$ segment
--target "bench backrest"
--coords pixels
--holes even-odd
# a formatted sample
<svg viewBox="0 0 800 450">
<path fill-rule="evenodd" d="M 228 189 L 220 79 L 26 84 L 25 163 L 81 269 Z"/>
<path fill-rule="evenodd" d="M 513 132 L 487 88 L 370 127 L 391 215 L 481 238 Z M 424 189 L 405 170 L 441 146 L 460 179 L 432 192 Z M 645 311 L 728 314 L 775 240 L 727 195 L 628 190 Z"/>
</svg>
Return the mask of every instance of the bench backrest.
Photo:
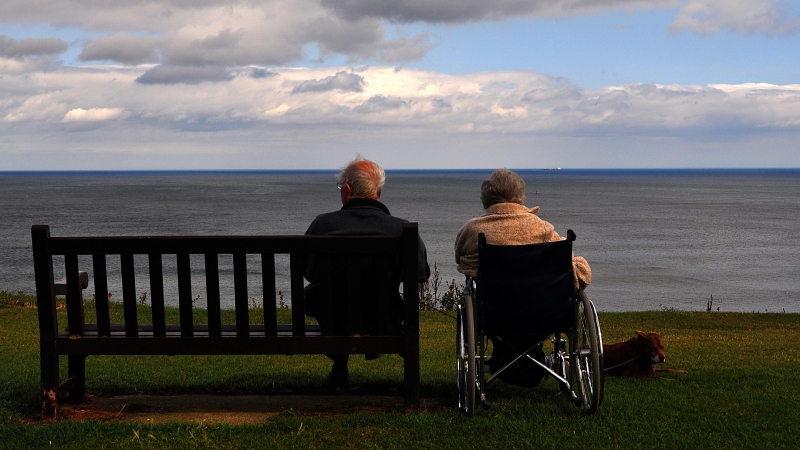
<svg viewBox="0 0 800 450">
<path fill-rule="evenodd" d="M 318 255 L 322 283 L 326 287 L 344 283 L 348 286 L 369 286 L 376 294 L 372 296 L 360 289 L 350 289 L 344 299 L 349 306 L 346 329 L 363 327 L 358 322 L 374 322 L 384 308 L 379 304 L 371 310 L 362 299 L 387 303 L 396 298 L 397 284 L 401 283 L 404 294 L 403 311 L 405 332 L 418 333 L 417 267 L 418 236 L 417 223 L 406 223 L 401 236 L 217 236 L 51 237 L 48 226 L 33 225 L 32 234 L 41 338 L 55 338 L 59 332 L 56 316 L 56 296 L 53 277 L 53 256 L 63 255 L 67 282 L 66 301 L 68 326 L 71 335 L 82 335 L 85 325 L 79 270 L 91 272 L 90 279 L 94 286 L 97 323 L 96 328 L 100 336 L 109 335 L 112 326 L 109 314 L 107 258 L 117 257 L 120 263 L 125 336 L 136 337 L 142 323 L 152 324 L 153 337 L 166 337 L 168 325 L 165 318 L 163 255 L 176 255 L 180 336 L 193 337 L 197 329 L 192 293 L 192 274 L 199 268 L 191 266 L 190 255 L 204 255 L 207 320 L 201 319 L 203 334 L 214 337 L 222 334 L 219 273 L 219 255 L 232 255 L 236 337 L 246 337 L 251 333 L 248 288 L 247 255 L 261 255 L 261 283 L 264 295 L 264 336 L 277 336 L 279 327 L 274 300 L 276 292 L 275 254 L 289 254 L 292 335 L 305 336 L 304 266 L 308 255 Z M 152 318 L 139 318 L 137 310 L 136 273 L 149 272 Z M 342 260 L 353 261 L 347 266 L 364 267 L 363 261 L 392 261 L 365 265 L 381 269 L 377 271 L 351 270 L 343 277 L 332 272 Z M 337 295 L 322 293 L 323 308 L 337 308 Z M 91 255 L 91 268 L 79 267 L 79 255 Z M 147 267 L 136 267 L 134 255 L 147 255 Z M 385 268 L 400 265 L 403 280 L 395 273 L 386 273 Z"/>
</svg>

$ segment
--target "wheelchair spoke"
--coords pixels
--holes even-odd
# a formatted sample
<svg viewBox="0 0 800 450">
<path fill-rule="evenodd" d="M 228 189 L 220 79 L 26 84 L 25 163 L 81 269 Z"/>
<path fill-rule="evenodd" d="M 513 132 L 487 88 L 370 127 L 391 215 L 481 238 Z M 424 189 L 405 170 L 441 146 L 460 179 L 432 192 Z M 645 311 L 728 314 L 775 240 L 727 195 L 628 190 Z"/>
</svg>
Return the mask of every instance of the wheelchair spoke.
<svg viewBox="0 0 800 450">
<path fill-rule="evenodd" d="M 457 307 L 457 343 L 456 347 L 457 361 L 458 408 L 470 417 L 474 415 L 476 396 L 478 389 L 476 374 L 475 341 L 474 323 L 472 311 L 472 302 L 468 295 L 465 299 L 465 305 Z"/>
<path fill-rule="evenodd" d="M 600 340 L 599 324 L 597 320 L 593 305 L 581 291 L 578 306 L 578 333 L 577 365 L 576 372 L 579 398 L 581 399 L 581 406 L 592 414 L 596 413 L 602 401 L 603 393 L 602 344 Z"/>
</svg>

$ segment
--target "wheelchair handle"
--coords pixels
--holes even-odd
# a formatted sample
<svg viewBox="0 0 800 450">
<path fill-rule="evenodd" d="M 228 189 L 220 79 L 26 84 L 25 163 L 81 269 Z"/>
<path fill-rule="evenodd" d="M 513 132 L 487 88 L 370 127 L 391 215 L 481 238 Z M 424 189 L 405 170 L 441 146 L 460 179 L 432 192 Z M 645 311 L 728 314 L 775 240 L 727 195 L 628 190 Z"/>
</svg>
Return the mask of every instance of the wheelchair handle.
<svg viewBox="0 0 800 450">
<path fill-rule="evenodd" d="M 576 235 L 572 229 L 568 229 L 567 234 L 567 240 L 570 242 L 574 242 L 576 239 Z"/>
</svg>

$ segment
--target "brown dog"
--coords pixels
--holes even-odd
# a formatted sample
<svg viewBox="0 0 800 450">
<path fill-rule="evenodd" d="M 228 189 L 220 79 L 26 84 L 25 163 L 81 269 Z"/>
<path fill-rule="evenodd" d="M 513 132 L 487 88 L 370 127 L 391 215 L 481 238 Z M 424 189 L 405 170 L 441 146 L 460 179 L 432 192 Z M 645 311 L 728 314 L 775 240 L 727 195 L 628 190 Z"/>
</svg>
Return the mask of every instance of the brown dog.
<svg viewBox="0 0 800 450">
<path fill-rule="evenodd" d="M 653 367 L 654 364 L 664 363 L 665 359 L 663 342 L 660 334 L 656 332 L 648 333 L 637 331 L 635 337 L 625 342 L 603 345 L 605 369 L 607 374 L 620 376 L 647 377 L 655 376 L 656 371 Z"/>
</svg>

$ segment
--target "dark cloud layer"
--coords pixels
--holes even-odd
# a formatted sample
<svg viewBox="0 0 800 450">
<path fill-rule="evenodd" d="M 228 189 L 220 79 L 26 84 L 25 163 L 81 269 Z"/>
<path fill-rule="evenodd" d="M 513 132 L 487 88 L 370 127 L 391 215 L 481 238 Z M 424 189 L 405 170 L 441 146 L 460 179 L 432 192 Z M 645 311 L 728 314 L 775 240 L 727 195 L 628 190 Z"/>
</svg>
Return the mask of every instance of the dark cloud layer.
<svg viewBox="0 0 800 450">
<path fill-rule="evenodd" d="M 307 93 L 311 92 L 316 93 L 337 90 L 345 92 L 363 92 L 364 77 L 358 75 L 342 71 L 338 72 L 334 75 L 318 80 L 310 80 L 302 82 L 293 88 L 292 94 Z"/>
<path fill-rule="evenodd" d="M 181 66 L 159 65 L 146 72 L 135 80 L 139 83 L 144 84 L 175 84 L 179 83 L 192 84 L 197 84 L 203 82 L 218 82 L 231 80 L 234 77 L 223 67 L 209 66 L 205 67 L 189 66 Z"/>
<path fill-rule="evenodd" d="M 250 73 L 250 77 L 255 79 L 275 77 L 279 74 L 265 69 L 255 68 L 257 69 L 253 69 Z"/>
<path fill-rule="evenodd" d="M 57 55 L 66 51 L 68 47 L 67 43 L 61 39 L 53 38 L 14 39 L 0 34 L 0 57 L 15 58 L 19 58 L 37 56 L 48 56 Z"/>
<path fill-rule="evenodd" d="M 402 108 L 407 108 L 410 104 L 400 98 L 392 96 L 377 95 L 370 98 L 360 105 L 354 108 L 354 111 L 360 113 L 377 113 Z"/>
<path fill-rule="evenodd" d="M 177 45 L 170 48 L 164 53 L 165 62 L 178 65 L 199 65 L 224 63 L 225 64 L 242 64 L 263 62 L 258 60 L 256 55 L 240 56 L 246 47 L 241 44 L 246 31 L 242 29 L 236 30 L 224 29 L 215 34 L 209 35 L 201 39 L 196 39 L 185 45 Z"/>
<path fill-rule="evenodd" d="M 81 61 L 88 61 L 111 60 L 133 65 L 159 62 L 159 56 L 156 50 L 156 39 L 132 35 L 125 33 L 118 33 L 112 36 L 102 36 L 94 40 L 90 40 L 85 43 L 82 53 L 77 58 Z"/>
<path fill-rule="evenodd" d="M 640 0 L 572 0 L 568 1 L 558 0 L 497 0 L 493 1 L 479 0 L 407 0 L 397 1 L 375 0 L 321 0 L 322 5 L 334 11 L 346 20 L 357 20 L 365 18 L 378 18 L 400 23 L 422 22 L 443 23 L 457 23 L 480 20 L 496 20 L 509 17 L 532 16 L 569 16 L 594 12 L 606 9 L 644 7 L 658 7 L 672 2 L 658 0 L 647 2 Z"/>
</svg>

